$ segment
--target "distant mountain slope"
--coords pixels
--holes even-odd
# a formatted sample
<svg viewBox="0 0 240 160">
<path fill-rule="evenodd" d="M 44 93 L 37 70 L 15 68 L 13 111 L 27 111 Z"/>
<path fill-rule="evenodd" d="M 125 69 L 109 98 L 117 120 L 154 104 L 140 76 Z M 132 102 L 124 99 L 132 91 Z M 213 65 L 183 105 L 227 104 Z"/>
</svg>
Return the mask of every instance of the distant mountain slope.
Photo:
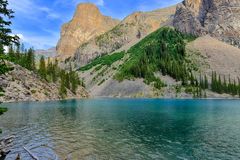
<svg viewBox="0 0 240 160">
<path fill-rule="evenodd" d="M 45 49 L 47 50 L 41 49 L 35 50 L 35 55 L 39 60 L 41 56 L 43 56 L 47 58 L 48 57 L 56 57 L 57 55 L 56 51 L 56 47 L 51 47 L 53 48 Z"/>
<path fill-rule="evenodd" d="M 218 39 L 228 43 L 232 45 L 240 47 L 240 0 L 185 0 L 180 4 L 178 5 L 174 20 L 174 27 L 175 27 L 182 32 L 187 33 L 195 34 L 200 36 L 208 34 Z"/>
<path fill-rule="evenodd" d="M 57 52 L 59 56 L 60 59 L 64 59 L 74 55 L 74 54 L 79 46 L 84 43 L 93 38 L 102 34 L 111 29 L 119 23 L 119 21 L 111 18 L 112 17 L 103 16 L 95 5 L 90 3 L 83 3 L 78 5 L 75 13 L 73 18 L 69 23 L 65 23 L 62 27 L 61 33 L 61 37 L 57 45 Z"/>
<path fill-rule="evenodd" d="M 193 52 L 198 53 L 200 54 L 198 58 L 202 57 L 202 59 L 200 62 L 204 62 L 209 65 L 201 66 L 201 68 L 202 72 L 207 74 L 211 77 L 212 71 L 216 71 L 219 74 L 223 76 L 224 74 L 227 78 L 230 75 L 232 79 L 238 80 L 236 79 L 240 78 L 240 49 L 236 47 L 234 47 L 230 45 L 213 38 L 209 36 L 203 36 L 205 37 L 200 37 L 194 41 L 188 44 L 187 47 L 188 52 Z"/>
<path fill-rule="evenodd" d="M 86 64 L 95 58 L 104 54 L 110 53 L 119 49 L 122 47 L 126 50 L 130 47 L 135 44 L 148 34 L 154 31 L 160 27 L 164 25 L 171 24 L 171 20 L 175 12 L 175 6 L 167 8 L 161 9 L 150 12 L 137 12 L 127 17 L 115 27 L 110 31 L 91 40 L 80 46 L 75 55 L 74 59 L 76 66 L 82 66 Z M 125 48 L 124 46 L 129 46 Z"/>
</svg>

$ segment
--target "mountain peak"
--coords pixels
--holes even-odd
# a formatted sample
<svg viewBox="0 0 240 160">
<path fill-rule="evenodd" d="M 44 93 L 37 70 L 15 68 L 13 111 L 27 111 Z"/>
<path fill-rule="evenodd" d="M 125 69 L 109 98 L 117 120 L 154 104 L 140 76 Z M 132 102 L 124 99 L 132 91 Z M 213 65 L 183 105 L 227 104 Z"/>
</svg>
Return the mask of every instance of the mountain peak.
<svg viewBox="0 0 240 160">
<path fill-rule="evenodd" d="M 96 5 L 92 3 L 82 3 L 78 4 L 74 17 L 79 18 L 87 18 L 93 15 L 102 15 L 100 11 Z"/>
<path fill-rule="evenodd" d="M 81 3 L 78 5 L 72 20 L 62 26 L 61 34 L 61 38 L 58 43 L 57 48 L 57 54 L 58 52 L 60 58 L 64 59 L 73 56 L 77 49 L 80 45 L 85 43 L 89 40 L 104 33 L 109 30 L 110 30 L 119 23 L 119 21 L 103 15 L 101 13 L 97 6 L 91 3 Z"/>
</svg>

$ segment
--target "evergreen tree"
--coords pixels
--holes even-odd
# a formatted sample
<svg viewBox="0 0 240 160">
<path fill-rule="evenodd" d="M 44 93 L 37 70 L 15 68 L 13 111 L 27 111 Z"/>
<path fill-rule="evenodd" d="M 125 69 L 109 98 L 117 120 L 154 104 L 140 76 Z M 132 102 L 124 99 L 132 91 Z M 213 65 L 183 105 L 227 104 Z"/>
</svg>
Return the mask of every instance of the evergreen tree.
<svg viewBox="0 0 240 160">
<path fill-rule="evenodd" d="M 52 70 L 52 80 L 54 83 L 57 82 L 58 77 L 57 76 L 58 69 L 57 65 L 57 61 L 55 61 L 55 62 L 52 67 L 53 67 Z"/>
<path fill-rule="evenodd" d="M 34 70 L 33 71 L 36 69 L 35 58 L 34 51 L 31 47 L 27 52 L 27 53 L 26 57 L 27 55 L 26 62 L 26 68 L 30 70 Z"/>
<path fill-rule="evenodd" d="M 65 73 L 65 87 L 69 89 L 70 89 L 70 78 L 69 73 Z"/>
<path fill-rule="evenodd" d="M 228 91 L 227 87 L 226 76 L 224 75 L 223 85 L 223 89 L 226 94 Z"/>
<path fill-rule="evenodd" d="M 72 72 L 71 75 L 71 90 L 75 95 L 79 84 L 79 78 L 76 72 Z"/>
<path fill-rule="evenodd" d="M 193 86 L 195 83 L 195 79 L 192 72 L 191 71 L 190 78 L 190 84 Z"/>
<path fill-rule="evenodd" d="M 204 89 L 208 89 L 209 85 L 207 76 L 205 74 L 204 83 Z"/>
<path fill-rule="evenodd" d="M 16 59 L 16 57 L 14 49 L 12 43 L 9 47 L 8 55 L 9 57 L 10 62 L 11 61 L 15 61 Z"/>
<path fill-rule="evenodd" d="M 66 76 L 65 71 L 62 70 L 60 73 L 60 82 L 59 95 L 63 98 L 65 98 L 67 95 L 67 91 L 66 86 L 65 88 L 66 82 L 65 83 L 66 79 Z"/>
<path fill-rule="evenodd" d="M 18 62 L 20 58 L 21 55 L 20 46 L 21 45 L 17 45 L 16 48 L 15 54 L 16 62 Z"/>
<path fill-rule="evenodd" d="M 11 35 L 12 31 L 11 32 L 10 25 L 12 24 L 10 20 L 14 17 L 13 14 L 14 12 L 10 9 L 8 9 L 8 1 L 6 0 L 0 0 L 0 74 L 3 74 L 13 69 L 9 67 L 5 64 L 4 58 L 5 60 L 4 51 L 4 46 L 9 46 L 12 44 L 17 44 L 19 43 L 19 39 L 17 36 L 13 36 Z"/>
<path fill-rule="evenodd" d="M 218 93 L 222 94 L 222 84 L 221 77 L 220 74 L 217 82 L 217 91 Z"/>
<path fill-rule="evenodd" d="M 39 75 L 42 77 L 40 78 L 46 79 L 47 74 L 45 60 L 43 56 L 42 56 L 40 60 L 39 71 L 38 69 Z"/>
<path fill-rule="evenodd" d="M 48 82 L 53 82 L 52 76 L 53 78 L 52 73 L 53 75 L 53 65 L 51 61 L 50 62 L 50 58 L 48 58 L 47 65 L 46 69 L 47 67 L 46 71 L 47 69 L 47 78 Z"/>
<path fill-rule="evenodd" d="M 3 52 L 3 46 L 10 46 L 12 44 L 18 44 L 19 42 L 19 38 L 17 36 L 13 36 L 11 35 L 12 31 L 11 32 L 10 25 L 13 23 L 10 20 L 14 17 L 13 14 L 14 12 L 10 9 L 8 9 L 8 4 L 9 4 L 7 0 L 0 0 L 0 28 L 1 26 L 0 33 L 0 38 L 1 50 L 0 54 L 4 53 Z"/>
</svg>

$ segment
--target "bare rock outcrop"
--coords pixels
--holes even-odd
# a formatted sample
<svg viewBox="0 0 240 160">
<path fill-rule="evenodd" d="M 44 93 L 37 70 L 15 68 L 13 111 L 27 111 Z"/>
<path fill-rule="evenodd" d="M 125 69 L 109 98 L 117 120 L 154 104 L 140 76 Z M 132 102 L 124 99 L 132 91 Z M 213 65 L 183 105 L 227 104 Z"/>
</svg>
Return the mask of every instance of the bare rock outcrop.
<svg viewBox="0 0 240 160">
<path fill-rule="evenodd" d="M 77 6 L 77 9 L 72 20 L 68 23 L 65 23 L 62 27 L 61 34 L 61 38 L 58 43 L 57 46 L 57 52 L 60 59 L 64 59 L 73 56 L 79 46 L 84 43 L 93 38 L 102 34 L 111 29 L 119 23 L 119 21 L 111 18 L 112 17 L 103 16 L 95 5 L 90 3 L 82 3 Z"/>
<path fill-rule="evenodd" d="M 174 27 L 183 32 L 192 34 L 200 36 L 209 34 L 211 36 L 228 43 L 235 46 L 240 47 L 240 0 L 185 0 L 180 4 L 178 5 L 173 23 Z"/>
<path fill-rule="evenodd" d="M 138 12 L 134 13 L 127 17 L 115 27 L 111 30 L 97 37 L 92 39 L 86 43 L 80 46 L 76 53 L 74 58 L 75 64 L 79 67 L 85 65 L 98 56 L 111 53 L 111 52 L 115 51 L 128 44 L 131 46 L 139 41 L 144 37 L 152 32 L 156 30 L 161 26 L 171 23 L 171 17 L 172 19 L 176 10 L 176 5 L 168 8 L 156 10 L 151 12 Z"/>
</svg>

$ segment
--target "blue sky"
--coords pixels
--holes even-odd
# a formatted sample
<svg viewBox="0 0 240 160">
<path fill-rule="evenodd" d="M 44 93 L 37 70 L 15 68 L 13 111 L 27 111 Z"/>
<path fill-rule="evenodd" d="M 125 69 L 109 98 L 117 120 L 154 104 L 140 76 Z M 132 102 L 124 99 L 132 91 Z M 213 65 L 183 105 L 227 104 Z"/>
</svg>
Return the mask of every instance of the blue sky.
<svg viewBox="0 0 240 160">
<path fill-rule="evenodd" d="M 147 11 L 172 5 L 177 3 L 182 0 L 9 0 L 10 7 L 15 11 L 15 17 L 13 21 L 12 29 L 14 34 L 18 34 L 24 43 L 28 46 L 32 46 L 36 49 L 46 49 L 50 47 L 55 46 L 59 38 L 60 34 L 60 29 L 62 24 L 69 21 L 72 17 L 74 13 L 77 3 L 88 2 L 95 3 L 100 9 L 103 14 L 114 18 L 121 19 L 135 11 Z"/>
</svg>

